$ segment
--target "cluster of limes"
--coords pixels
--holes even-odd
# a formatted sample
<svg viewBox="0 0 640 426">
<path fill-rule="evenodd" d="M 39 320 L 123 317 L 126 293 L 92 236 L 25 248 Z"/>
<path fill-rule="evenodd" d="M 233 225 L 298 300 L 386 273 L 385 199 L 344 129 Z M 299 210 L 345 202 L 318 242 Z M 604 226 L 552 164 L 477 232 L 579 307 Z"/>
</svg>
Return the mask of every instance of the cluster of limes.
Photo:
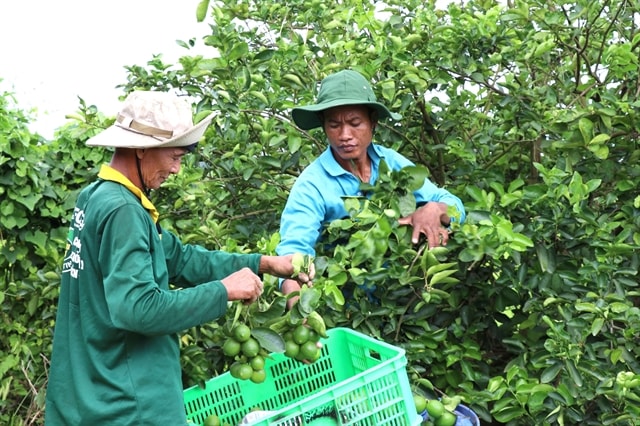
<svg viewBox="0 0 640 426">
<path fill-rule="evenodd" d="M 423 395 L 414 393 L 413 396 L 416 407 L 417 413 L 421 414 L 425 411 L 427 412 L 429 420 L 435 426 L 454 426 L 457 420 L 457 416 L 446 408 L 442 402 L 436 399 L 431 399 L 427 400 Z M 426 422 L 422 424 L 431 424 Z"/>
<path fill-rule="evenodd" d="M 306 324 L 299 324 L 283 334 L 285 346 L 284 354 L 291 358 L 299 361 L 312 363 L 319 359 L 321 355 L 322 344 L 320 341 L 320 334 L 315 330 Z"/>
<path fill-rule="evenodd" d="M 238 323 L 234 327 L 222 346 L 222 350 L 225 355 L 233 360 L 229 370 L 231 375 L 235 378 L 242 380 L 250 380 L 255 383 L 261 383 L 265 381 L 266 377 L 266 373 L 264 369 L 265 364 L 265 360 L 260 343 L 251 335 L 251 330 L 249 326 L 243 323 Z"/>
</svg>

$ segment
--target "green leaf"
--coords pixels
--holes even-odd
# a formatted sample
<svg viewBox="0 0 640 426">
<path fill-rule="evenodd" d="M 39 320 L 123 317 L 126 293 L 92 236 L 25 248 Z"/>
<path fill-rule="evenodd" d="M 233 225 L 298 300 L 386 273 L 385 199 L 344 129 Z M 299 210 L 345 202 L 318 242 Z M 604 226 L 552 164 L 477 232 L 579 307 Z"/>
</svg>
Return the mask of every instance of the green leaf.
<svg viewBox="0 0 640 426">
<path fill-rule="evenodd" d="M 588 148 L 597 158 L 603 160 L 608 158 L 609 156 L 609 147 L 605 145 L 589 145 Z"/>
<path fill-rule="evenodd" d="M 588 142 L 588 145 L 601 145 L 610 140 L 610 135 L 606 134 L 599 134 L 594 137 Z"/>
<path fill-rule="evenodd" d="M 558 374 L 563 368 L 563 364 L 560 362 L 556 362 L 551 365 L 543 370 L 540 376 L 540 381 L 543 383 L 549 383 L 553 382 L 556 378 Z"/>
<path fill-rule="evenodd" d="M 258 324 L 264 324 L 282 317 L 285 312 L 286 306 L 286 297 L 279 296 L 274 298 L 268 308 L 268 309 L 261 311 L 258 310 L 258 305 L 256 304 L 251 306 L 252 309 L 255 305 L 255 310 L 251 309 L 250 315 L 253 321 Z"/>
<path fill-rule="evenodd" d="M 431 276 L 429 280 L 429 285 L 436 285 L 442 283 L 455 283 L 459 281 L 454 278 L 447 278 L 457 272 L 456 270 L 446 270 L 438 272 Z"/>
<path fill-rule="evenodd" d="M 601 331 L 604 324 L 604 318 L 600 317 L 596 317 L 598 318 L 595 318 L 592 324 L 590 332 L 592 336 L 595 336 Z"/>
<path fill-rule="evenodd" d="M 16 197 L 15 200 L 16 201 L 21 204 L 25 206 L 29 211 L 33 211 L 35 208 L 36 203 L 42 199 L 42 195 L 40 194 L 27 194 L 29 195 L 24 195 Z"/>
<path fill-rule="evenodd" d="M 403 168 L 402 171 L 407 172 L 410 178 L 407 188 L 408 191 L 413 192 L 419 189 L 423 186 L 425 181 L 428 177 L 429 173 L 428 169 L 422 166 L 416 166 L 408 166 Z"/>
<path fill-rule="evenodd" d="M 401 217 L 405 217 L 409 215 L 415 211 L 416 207 L 416 201 L 415 197 L 413 193 L 409 193 L 399 198 L 399 212 Z"/>
<path fill-rule="evenodd" d="M 39 248 L 45 248 L 48 240 L 48 235 L 43 232 L 38 230 L 34 232 L 29 230 L 25 235 L 25 241 L 29 242 L 33 244 Z"/>
<path fill-rule="evenodd" d="M 256 328 L 252 328 L 251 333 L 253 337 L 257 340 L 262 348 L 271 353 L 279 353 L 284 352 L 285 348 L 285 344 L 284 340 L 281 335 L 277 333 L 273 330 L 269 328 L 265 327 L 258 327 Z"/>
<path fill-rule="evenodd" d="M 235 44 L 232 48 L 226 55 L 226 59 L 229 61 L 238 60 L 236 59 L 244 58 L 249 53 L 249 49 L 247 44 L 243 42 Z"/>
<path fill-rule="evenodd" d="M 578 387 L 582 387 L 583 383 L 582 375 L 581 375 L 576 366 L 572 360 L 567 359 L 566 361 L 565 359 L 565 364 L 570 377 L 573 381 L 574 384 Z"/>
<path fill-rule="evenodd" d="M 626 303 L 618 302 L 614 302 L 609 305 L 611 312 L 617 313 L 618 314 L 626 312 L 632 308 Z"/>
<path fill-rule="evenodd" d="M 583 117 L 578 120 L 578 126 L 583 139 L 586 145 L 589 145 L 593 137 L 593 128 L 594 126 L 592 121 L 585 117 Z"/>
<path fill-rule="evenodd" d="M 507 423 L 513 420 L 521 418 L 526 415 L 524 408 L 516 406 L 509 406 L 505 408 L 498 411 L 492 411 L 493 418 L 498 421 L 502 423 Z"/>
<path fill-rule="evenodd" d="M 504 384 L 504 378 L 501 376 L 496 376 L 498 377 L 493 377 L 490 379 L 488 384 L 486 388 L 488 392 L 493 393 L 495 393 L 502 388 L 503 388 Z"/>
<path fill-rule="evenodd" d="M 540 267 L 543 272 L 549 273 L 553 273 L 556 269 L 555 258 L 549 255 L 548 249 L 542 244 L 537 244 L 535 247 Z"/>
<path fill-rule="evenodd" d="M 263 62 L 270 61 L 273 57 L 276 51 L 272 49 L 264 49 L 266 50 L 262 50 L 255 55 L 254 58 L 257 62 Z"/>
<path fill-rule="evenodd" d="M 310 287 L 303 286 L 300 292 L 300 297 L 299 302 L 295 305 L 298 305 L 300 310 L 304 317 L 317 308 L 320 299 L 322 295 L 321 291 L 314 287 Z"/>
<path fill-rule="evenodd" d="M 450 269 L 452 269 L 454 273 L 455 272 L 457 271 L 457 266 L 458 264 L 453 262 L 450 262 L 446 263 L 441 263 L 430 266 L 427 270 L 426 273 L 427 276 L 430 276 L 438 272 L 443 271 Z"/>
<path fill-rule="evenodd" d="M 197 22 L 203 22 L 206 17 L 209 5 L 209 0 L 202 0 L 198 3 L 196 11 L 196 18 Z"/>
</svg>

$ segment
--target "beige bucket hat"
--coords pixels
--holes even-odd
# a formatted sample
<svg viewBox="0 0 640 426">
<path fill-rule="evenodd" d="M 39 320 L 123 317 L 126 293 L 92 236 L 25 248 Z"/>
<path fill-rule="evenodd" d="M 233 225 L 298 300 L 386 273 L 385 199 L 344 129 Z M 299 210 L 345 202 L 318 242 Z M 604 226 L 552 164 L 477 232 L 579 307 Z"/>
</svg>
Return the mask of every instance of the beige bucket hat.
<svg viewBox="0 0 640 426">
<path fill-rule="evenodd" d="M 87 146 L 98 146 L 143 149 L 142 148 L 179 147 L 191 148 L 200 140 L 213 117 L 213 112 L 194 126 L 192 108 L 186 99 L 171 93 L 150 91 L 134 91 L 127 96 L 114 124 L 86 142 Z"/>
</svg>

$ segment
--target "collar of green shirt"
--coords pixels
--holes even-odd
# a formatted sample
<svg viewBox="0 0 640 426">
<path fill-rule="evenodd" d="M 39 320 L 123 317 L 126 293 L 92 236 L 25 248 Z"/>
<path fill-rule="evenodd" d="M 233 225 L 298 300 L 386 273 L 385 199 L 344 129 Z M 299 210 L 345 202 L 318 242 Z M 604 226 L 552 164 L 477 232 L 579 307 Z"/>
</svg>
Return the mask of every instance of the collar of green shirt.
<svg viewBox="0 0 640 426">
<path fill-rule="evenodd" d="M 105 164 L 103 164 L 99 172 L 98 178 L 119 183 L 128 189 L 140 199 L 142 205 L 149 213 L 156 224 L 159 216 L 158 211 L 152 203 L 146 196 L 141 189 L 136 186 L 125 176 L 117 170 Z"/>
</svg>

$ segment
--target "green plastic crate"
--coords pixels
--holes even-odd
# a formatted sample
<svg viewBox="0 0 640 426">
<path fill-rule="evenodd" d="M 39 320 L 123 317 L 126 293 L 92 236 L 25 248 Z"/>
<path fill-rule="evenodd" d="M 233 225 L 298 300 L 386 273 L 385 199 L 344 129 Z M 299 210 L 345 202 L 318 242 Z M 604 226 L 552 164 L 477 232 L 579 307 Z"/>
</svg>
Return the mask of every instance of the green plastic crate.
<svg viewBox="0 0 640 426">
<path fill-rule="evenodd" d="M 207 381 L 204 388 L 194 386 L 184 391 L 184 400 L 188 420 L 195 424 L 202 424 L 206 417 L 212 414 L 218 415 L 223 424 L 238 425 L 245 415 L 254 409 L 258 409 L 271 412 L 270 416 L 251 424 L 257 426 L 303 426 L 321 416 L 332 416 L 339 425 L 376 426 L 419 426 L 423 418 L 417 414 L 406 370 L 407 361 L 404 350 L 346 328 L 335 328 L 328 331 L 329 338 L 322 339 L 323 345 L 321 357 L 315 363 L 307 364 L 293 360 L 281 353 L 272 354 L 265 366 L 267 377 L 263 383 L 256 384 L 248 380 L 236 380 L 228 372 Z"/>
</svg>

